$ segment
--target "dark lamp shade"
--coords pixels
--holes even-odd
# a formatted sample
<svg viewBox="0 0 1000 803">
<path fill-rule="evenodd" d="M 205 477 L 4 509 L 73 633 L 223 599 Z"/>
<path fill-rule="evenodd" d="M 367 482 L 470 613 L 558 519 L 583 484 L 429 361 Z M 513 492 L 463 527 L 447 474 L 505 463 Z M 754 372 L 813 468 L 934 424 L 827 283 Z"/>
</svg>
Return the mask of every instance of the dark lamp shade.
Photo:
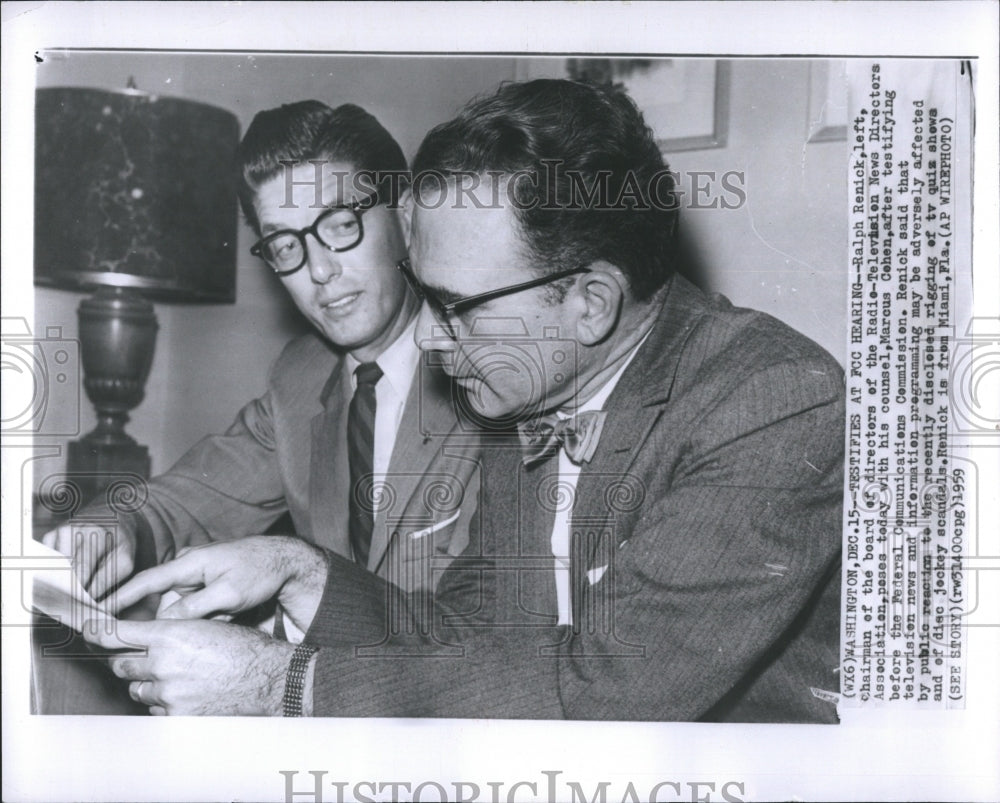
<svg viewBox="0 0 1000 803">
<path fill-rule="evenodd" d="M 188 302 L 233 302 L 235 298 L 237 211 L 234 156 L 239 139 L 239 122 L 233 113 L 205 104 L 129 90 L 115 92 L 83 88 L 49 88 L 36 91 L 35 238 L 35 282 L 39 285 L 76 289 L 109 286 L 132 287 L 152 299 Z"/>
</svg>

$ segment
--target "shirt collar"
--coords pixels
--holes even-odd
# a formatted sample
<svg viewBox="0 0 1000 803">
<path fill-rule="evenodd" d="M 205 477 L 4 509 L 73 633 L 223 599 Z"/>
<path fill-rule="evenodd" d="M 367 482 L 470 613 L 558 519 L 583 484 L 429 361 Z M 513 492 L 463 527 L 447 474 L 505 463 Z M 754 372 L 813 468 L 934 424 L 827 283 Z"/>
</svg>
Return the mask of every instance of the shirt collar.
<svg viewBox="0 0 1000 803">
<path fill-rule="evenodd" d="M 624 373 L 649 335 L 652 330 L 649 331 L 632 349 L 623 363 L 613 376 L 588 400 L 571 412 L 566 412 L 562 410 L 557 411 L 557 415 L 561 418 L 567 418 L 576 413 L 602 410 L 605 404 Z"/>
<path fill-rule="evenodd" d="M 386 382 L 395 394 L 401 396 L 408 394 L 412 379 L 420 358 L 420 351 L 415 341 L 414 337 L 417 320 L 416 315 L 400 334 L 375 360 L 384 374 L 379 382 Z M 347 354 L 343 363 L 351 379 L 352 388 L 356 386 L 354 371 L 361 363 L 351 355 Z"/>
</svg>

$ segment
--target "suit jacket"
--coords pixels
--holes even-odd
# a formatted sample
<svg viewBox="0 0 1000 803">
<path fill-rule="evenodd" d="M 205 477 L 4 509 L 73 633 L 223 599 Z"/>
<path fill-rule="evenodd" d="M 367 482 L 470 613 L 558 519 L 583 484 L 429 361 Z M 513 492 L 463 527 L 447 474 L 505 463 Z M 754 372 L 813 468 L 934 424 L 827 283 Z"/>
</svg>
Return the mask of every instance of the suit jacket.
<svg viewBox="0 0 1000 803">
<path fill-rule="evenodd" d="M 173 468 L 150 481 L 145 505 L 122 525 L 133 527 L 155 546 L 156 560 L 162 562 L 181 546 L 262 533 L 287 511 L 298 535 L 339 555 L 351 557 L 348 530 L 349 473 L 346 437 L 348 407 L 353 391 L 341 356 L 317 335 L 305 335 L 288 344 L 270 372 L 266 394 L 245 406 L 225 434 L 206 437 L 185 454 Z M 446 564 L 465 547 L 478 493 L 478 437 L 457 421 L 446 378 L 422 365 L 417 370 L 400 423 L 373 530 L 368 569 L 410 590 L 430 585 Z"/>
<path fill-rule="evenodd" d="M 734 308 L 723 298 L 706 296 L 677 276 L 666 298 L 662 314 L 606 403 L 607 419 L 597 452 L 582 469 L 572 512 L 571 579 L 573 626 L 558 626 L 549 539 L 553 507 L 564 502 L 551 483 L 557 460 L 525 469 L 518 450 L 496 443 L 483 452 L 482 520 L 465 553 L 450 566 L 434 595 L 403 595 L 342 560 L 333 559 L 328 586 L 306 639 L 319 645 L 313 692 L 314 714 L 344 716 L 421 716 L 660 720 L 835 722 L 839 631 L 839 575 L 844 427 L 843 378 L 840 366 L 817 345 L 765 314 Z"/>
</svg>

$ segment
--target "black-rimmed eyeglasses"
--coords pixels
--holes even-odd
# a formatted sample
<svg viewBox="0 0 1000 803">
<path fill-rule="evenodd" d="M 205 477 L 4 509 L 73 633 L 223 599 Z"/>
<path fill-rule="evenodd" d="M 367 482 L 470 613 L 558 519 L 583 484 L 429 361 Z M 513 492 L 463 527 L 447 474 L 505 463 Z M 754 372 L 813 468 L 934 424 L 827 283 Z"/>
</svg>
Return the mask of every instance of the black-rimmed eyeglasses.
<svg viewBox="0 0 1000 803">
<path fill-rule="evenodd" d="M 442 302 L 433 292 L 419 281 L 413 272 L 409 258 L 404 258 L 397 263 L 397 267 L 404 276 L 417 298 L 427 303 L 435 317 L 446 329 L 449 336 L 453 338 L 457 337 L 457 331 L 452 321 L 453 318 L 483 303 L 532 288 L 539 287 L 572 275 L 591 272 L 590 268 L 583 266 L 556 272 L 524 282 L 466 297 L 447 303 Z"/>
<path fill-rule="evenodd" d="M 310 233 L 320 244 L 334 252 L 343 252 L 354 248 L 361 243 L 364 235 L 362 214 L 382 202 L 381 195 L 377 192 L 365 198 L 351 203 L 332 206 L 321 212 L 311 226 L 299 230 L 287 229 L 276 231 L 262 238 L 250 248 L 250 254 L 261 257 L 279 276 L 285 277 L 295 273 L 305 265 L 308 253 L 305 238 Z"/>
</svg>

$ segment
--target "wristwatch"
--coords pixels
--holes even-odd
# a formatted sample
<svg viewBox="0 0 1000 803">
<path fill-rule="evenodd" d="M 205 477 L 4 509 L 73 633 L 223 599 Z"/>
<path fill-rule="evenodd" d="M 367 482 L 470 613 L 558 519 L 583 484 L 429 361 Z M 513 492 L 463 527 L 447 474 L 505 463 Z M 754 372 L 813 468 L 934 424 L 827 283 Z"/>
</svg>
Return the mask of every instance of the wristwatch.
<svg viewBox="0 0 1000 803">
<path fill-rule="evenodd" d="M 304 683 L 307 671 L 311 658 L 319 650 L 317 646 L 302 643 L 298 645 L 292 655 L 286 675 L 286 681 L 283 696 L 283 717 L 303 717 L 302 704 Z"/>
</svg>

